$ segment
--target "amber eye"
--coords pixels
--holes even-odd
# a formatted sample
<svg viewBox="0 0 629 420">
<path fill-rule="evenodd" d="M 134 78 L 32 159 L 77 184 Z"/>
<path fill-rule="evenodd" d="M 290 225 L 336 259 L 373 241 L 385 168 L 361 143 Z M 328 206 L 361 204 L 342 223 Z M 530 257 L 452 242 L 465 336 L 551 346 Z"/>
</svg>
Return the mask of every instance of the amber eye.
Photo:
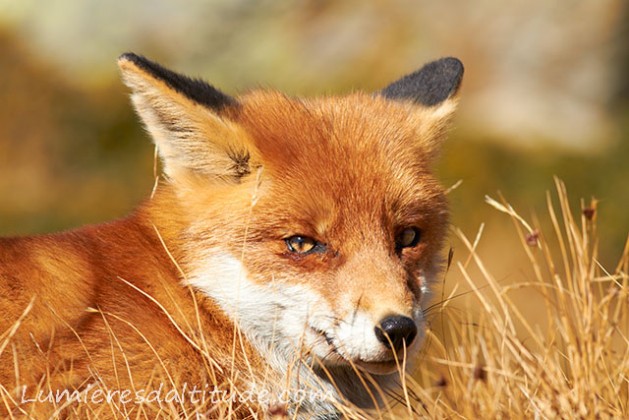
<svg viewBox="0 0 629 420">
<path fill-rule="evenodd" d="M 314 252 L 320 252 L 325 249 L 325 245 L 319 242 L 314 239 L 306 236 L 296 235 L 285 239 L 285 242 L 289 251 L 294 253 L 301 254 L 308 254 Z"/>
<path fill-rule="evenodd" d="M 413 247 L 417 245 L 420 239 L 421 234 L 419 229 L 415 227 L 409 227 L 411 228 L 406 228 L 401 231 L 397 234 L 396 241 L 396 248 L 400 249 L 404 248 Z"/>
</svg>

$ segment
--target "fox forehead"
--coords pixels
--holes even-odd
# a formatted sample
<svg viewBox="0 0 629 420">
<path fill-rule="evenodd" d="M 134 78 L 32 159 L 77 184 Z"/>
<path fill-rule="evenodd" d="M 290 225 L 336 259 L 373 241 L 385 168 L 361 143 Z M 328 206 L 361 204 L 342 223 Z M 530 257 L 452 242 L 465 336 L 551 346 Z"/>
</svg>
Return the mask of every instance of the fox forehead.
<svg viewBox="0 0 629 420">
<path fill-rule="evenodd" d="M 428 170 L 428 159 L 422 161 L 421 146 L 416 148 L 420 131 L 418 127 L 422 122 L 413 106 L 407 103 L 395 102 L 377 96 L 359 93 L 341 97 L 330 97 L 303 99 L 294 99 L 274 91 L 257 91 L 241 97 L 236 119 L 251 135 L 256 147 L 267 165 L 276 165 L 285 169 L 287 164 L 295 167 L 321 164 L 325 165 L 331 161 L 359 164 L 365 162 L 390 166 L 392 158 L 398 166 L 402 159 L 416 166 L 422 164 Z"/>
<path fill-rule="evenodd" d="M 430 164 L 421 147 L 421 116 L 407 104 L 390 101 L 365 94 L 355 94 L 344 97 L 297 100 L 275 92 L 258 91 L 240 98 L 241 107 L 235 119 L 250 135 L 264 172 L 263 177 L 271 182 L 271 191 L 276 190 L 279 197 L 289 191 L 290 208 L 285 209 L 290 221 L 305 224 L 315 224 L 314 230 L 318 233 L 333 224 L 333 218 L 353 219 L 357 223 L 401 223 L 405 220 L 429 217 L 433 213 L 443 213 L 445 206 L 441 188 L 430 173 Z"/>
</svg>

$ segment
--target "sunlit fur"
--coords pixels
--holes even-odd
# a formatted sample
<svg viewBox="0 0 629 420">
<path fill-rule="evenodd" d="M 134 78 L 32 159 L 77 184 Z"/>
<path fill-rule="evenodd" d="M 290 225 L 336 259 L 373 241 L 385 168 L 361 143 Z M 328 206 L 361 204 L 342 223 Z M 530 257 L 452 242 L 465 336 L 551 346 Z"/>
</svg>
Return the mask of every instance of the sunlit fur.
<svg viewBox="0 0 629 420">
<path fill-rule="evenodd" d="M 394 314 L 412 317 L 421 331 L 407 353 L 419 347 L 423 330 L 422 304 L 432 279 L 441 269 L 441 249 L 448 221 L 445 195 L 430 172 L 456 101 L 453 97 L 432 108 L 364 93 L 317 99 L 294 99 L 274 91 L 253 91 L 237 98 L 239 105 L 217 113 L 190 100 L 124 58 L 119 62 L 125 80 L 133 92 L 133 101 L 160 153 L 165 173 L 154 194 L 126 219 L 58 234 L 0 240 L 0 331 L 6 345 L 0 348 L 0 383 L 14 395 L 24 384 L 30 392 L 38 387 L 81 389 L 94 381 L 110 388 L 147 388 L 185 383 L 212 384 L 226 389 L 264 387 L 278 393 L 287 387 L 320 389 L 332 392 L 333 398 L 290 410 L 335 413 L 338 400 L 369 408 L 379 402 L 369 395 L 375 384 L 385 388 L 398 377 L 396 359 L 401 365 L 404 352 L 395 355 L 374 336 L 374 329 L 384 317 Z M 325 252 L 307 255 L 289 253 L 284 239 L 299 233 L 326 244 Z M 419 227 L 422 238 L 416 247 L 395 250 L 395 235 L 404 227 Z M 269 407 L 250 405 L 236 407 L 238 415 L 264 411 Z M 247 156 L 247 171 L 234 165 L 233 155 Z M 368 377 L 369 386 L 362 386 L 358 376 Z"/>
</svg>

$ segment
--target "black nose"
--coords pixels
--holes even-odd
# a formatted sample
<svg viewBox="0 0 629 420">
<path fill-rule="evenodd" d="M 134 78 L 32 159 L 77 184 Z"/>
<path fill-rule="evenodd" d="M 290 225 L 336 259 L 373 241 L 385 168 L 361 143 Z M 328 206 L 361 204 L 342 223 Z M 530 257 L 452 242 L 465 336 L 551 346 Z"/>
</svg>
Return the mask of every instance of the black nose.
<svg viewBox="0 0 629 420">
<path fill-rule="evenodd" d="M 405 345 L 409 346 L 415 338 L 417 334 L 417 327 L 415 323 L 411 318 L 404 316 L 389 316 L 382 320 L 379 326 L 375 326 L 375 334 L 379 341 L 389 348 L 398 351 Z"/>
</svg>

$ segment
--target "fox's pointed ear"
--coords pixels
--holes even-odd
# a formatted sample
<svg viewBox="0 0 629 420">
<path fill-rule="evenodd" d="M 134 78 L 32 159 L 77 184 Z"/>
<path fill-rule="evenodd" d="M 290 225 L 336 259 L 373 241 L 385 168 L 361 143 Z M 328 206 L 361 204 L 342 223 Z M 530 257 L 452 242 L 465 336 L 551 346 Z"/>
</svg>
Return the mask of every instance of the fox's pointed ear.
<svg viewBox="0 0 629 420">
<path fill-rule="evenodd" d="M 410 102 L 417 105 L 416 112 L 419 119 L 418 123 L 419 135 L 426 153 L 430 155 L 435 155 L 440 147 L 442 138 L 446 130 L 458 102 L 457 94 L 459 90 L 463 76 L 464 70 L 463 64 L 457 59 L 452 57 L 446 57 L 426 64 L 420 69 L 394 82 L 379 92 L 384 97 L 391 100 Z"/>
<path fill-rule="evenodd" d="M 419 70 L 404 77 L 392 83 L 381 91 L 381 94 L 388 99 L 399 100 L 409 100 L 418 104 L 431 107 L 436 106 L 452 98 L 457 93 L 461 83 L 464 71 L 463 65 L 458 59 L 451 57 L 446 57 L 429 63 L 425 65 Z"/>
<path fill-rule="evenodd" d="M 118 63 L 125 83 L 132 91 L 132 102 L 157 146 L 166 173 L 171 179 L 175 179 L 183 172 L 192 172 L 200 175 L 235 181 L 250 173 L 250 145 L 246 135 L 238 125 L 227 118 L 226 114 L 238 106 L 238 102 L 233 98 L 219 91 L 205 82 L 175 73 L 141 56 L 129 52 L 119 56 Z"/>
</svg>

